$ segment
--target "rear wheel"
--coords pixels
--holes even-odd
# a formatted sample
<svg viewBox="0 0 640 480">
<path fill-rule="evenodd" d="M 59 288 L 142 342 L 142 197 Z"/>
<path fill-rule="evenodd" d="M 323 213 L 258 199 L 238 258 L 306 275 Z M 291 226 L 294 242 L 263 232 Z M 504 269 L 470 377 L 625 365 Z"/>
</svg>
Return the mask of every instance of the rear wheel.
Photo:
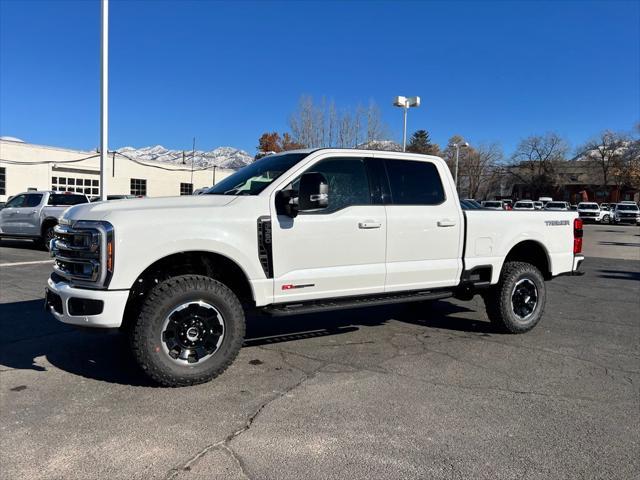
<svg viewBox="0 0 640 480">
<path fill-rule="evenodd" d="M 483 296 L 486 307 L 487 314 L 492 323 L 502 330 L 512 333 L 523 333 L 532 329 L 540 320 L 543 314 L 546 301 L 546 289 L 543 276 L 535 266 L 524 262 L 506 262 L 502 270 L 499 283 L 486 292 Z"/>
<path fill-rule="evenodd" d="M 163 386 L 176 387 L 192 385 L 206 382 L 220 375 L 235 359 L 243 342 L 245 330 L 244 312 L 240 303 L 232 291 L 223 284 L 209 277 L 197 275 L 183 275 L 168 279 L 152 289 L 144 303 L 139 316 L 131 332 L 131 342 L 135 358 L 144 372 L 155 381 Z"/>
</svg>

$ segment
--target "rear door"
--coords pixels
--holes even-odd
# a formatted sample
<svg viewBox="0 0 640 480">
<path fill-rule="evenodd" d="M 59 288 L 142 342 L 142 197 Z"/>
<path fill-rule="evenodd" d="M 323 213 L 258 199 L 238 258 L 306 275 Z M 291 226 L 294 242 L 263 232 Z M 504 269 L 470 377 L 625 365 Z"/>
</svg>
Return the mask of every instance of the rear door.
<svg viewBox="0 0 640 480">
<path fill-rule="evenodd" d="M 300 213 L 294 218 L 276 214 L 272 197 L 272 238 L 274 278 L 274 299 L 276 303 L 322 298 L 380 293 L 384 291 L 385 281 L 385 267 L 386 223 L 385 207 L 372 199 L 370 180 L 365 159 L 361 157 L 339 156 L 326 156 L 305 168 L 304 172 L 319 172 L 326 178 L 329 188 L 329 202 L 326 208 Z M 297 190 L 298 174 L 283 190 Z"/>
<path fill-rule="evenodd" d="M 391 196 L 386 205 L 387 219 L 387 253 L 386 258 L 387 270 L 385 291 L 389 292 L 454 286 L 458 284 L 462 269 L 462 235 L 464 230 L 462 213 L 455 192 L 444 162 L 418 159 L 414 160 L 400 160 L 384 155 Z"/>
</svg>

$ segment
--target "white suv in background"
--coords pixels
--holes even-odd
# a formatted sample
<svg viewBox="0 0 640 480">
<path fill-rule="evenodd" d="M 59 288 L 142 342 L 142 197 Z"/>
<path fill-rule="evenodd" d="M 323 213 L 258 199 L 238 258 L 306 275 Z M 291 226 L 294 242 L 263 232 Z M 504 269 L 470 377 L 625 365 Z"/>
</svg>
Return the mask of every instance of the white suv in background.
<svg viewBox="0 0 640 480">
<path fill-rule="evenodd" d="M 625 223 L 640 224 L 640 210 L 638 207 L 638 205 L 632 202 L 624 202 L 616 204 L 615 209 L 610 213 L 610 217 L 613 223 Z"/>
<path fill-rule="evenodd" d="M 606 212 L 600 209 L 599 205 L 594 202 L 580 202 L 577 207 L 579 217 L 585 221 L 601 222 L 603 217 Z"/>
</svg>

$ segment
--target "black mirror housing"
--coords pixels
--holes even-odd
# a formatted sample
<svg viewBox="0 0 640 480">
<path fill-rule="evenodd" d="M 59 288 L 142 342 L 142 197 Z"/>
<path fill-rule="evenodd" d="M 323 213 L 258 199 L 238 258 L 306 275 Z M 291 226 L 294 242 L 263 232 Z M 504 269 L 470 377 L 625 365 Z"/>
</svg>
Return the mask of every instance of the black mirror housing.
<svg viewBox="0 0 640 480">
<path fill-rule="evenodd" d="M 276 213 L 279 215 L 285 215 L 295 219 L 298 213 L 298 205 L 296 201 L 297 200 L 298 192 L 295 190 L 281 190 L 276 193 L 275 201 Z"/>
</svg>

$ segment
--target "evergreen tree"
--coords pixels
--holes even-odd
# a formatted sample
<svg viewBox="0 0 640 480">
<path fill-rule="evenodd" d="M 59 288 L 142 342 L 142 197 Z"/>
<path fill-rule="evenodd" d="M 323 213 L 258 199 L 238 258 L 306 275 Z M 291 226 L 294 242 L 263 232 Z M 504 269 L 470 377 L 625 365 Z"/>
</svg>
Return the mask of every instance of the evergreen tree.
<svg viewBox="0 0 640 480">
<path fill-rule="evenodd" d="M 440 150 L 438 145 L 431 142 L 430 135 L 428 131 L 424 130 L 419 130 L 414 132 L 410 139 L 407 149 L 408 152 L 424 154 L 431 155 L 438 155 Z"/>
</svg>

